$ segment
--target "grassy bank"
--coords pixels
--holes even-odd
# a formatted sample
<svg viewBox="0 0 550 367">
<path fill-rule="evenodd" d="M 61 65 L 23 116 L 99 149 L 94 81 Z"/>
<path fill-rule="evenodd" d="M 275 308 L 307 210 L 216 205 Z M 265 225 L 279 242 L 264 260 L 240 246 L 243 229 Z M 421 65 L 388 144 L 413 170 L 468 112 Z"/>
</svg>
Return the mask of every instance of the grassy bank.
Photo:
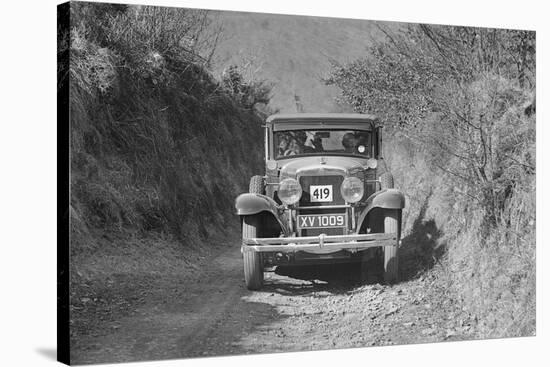
<svg viewBox="0 0 550 367">
<path fill-rule="evenodd" d="M 62 64 L 58 72 L 60 83 L 68 83 L 70 92 L 70 231 L 71 320 L 74 333 L 89 332 L 95 321 L 113 318 L 127 311 L 124 307 L 142 297 L 139 292 L 164 276 L 177 273 L 182 281 L 192 276 L 217 244 L 225 243 L 240 228 L 233 206 L 234 197 L 247 189 L 249 177 L 261 171 L 262 135 L 261 123 L 263 118 L 255 109 L 254 96 L 265 96 L 267 92 L 261 83 L 252 86 L 234 84 L 236 77 L 232 74 L 231 85 L 215 79 L 209 69 L 209 58 L 215 46 L 216 33 L 211 33 L 206 12 L 183 9 L 89 3 L 72 3 L 70 32 L 59 35 L 59 53 L 71 56 L 69 68 Z M 253 89 L 262 86 L 260 93 Z"/>
<path fill-rule="evenodd" d="M 524 175 L 522 182 L 518 182 L 503 208 L 500 221 L 491 227 L 487 225 L 487 215 L 477 202 L 460 191 L 460 187 L 452 177 L 447 177 L 442 173 L 430 169 L 426 155 L 397 139 L 386 142 L 388 162 L 395 177 L 396 186 L 406 194 L 407 204 L 403 219 L 403 231 L 401 253 L 408 263 L 402 263 L 402 280 L 415 279 L 438 265 L 438 280 L 447 290 L 449 296 L 457 301 L 476 321 L 475 330 L 479 338 L 534 335 L 536 326 L 535 231 L 535 175 Z M 526 119 L 522 123 L 534 127 L 534 122 Z M 534 150 L 534 139 L 528 145 Z"/>
<path fill-rule="evenodd" d="M 71 62 L 69 71 L 71 128 L 71 224 L 75 240 L 91 235 L 94 229 L 127 233 L 147 234 L 153 232 L 189 241 L 204 239 L 214 230 L 222 230 L 230 224 L 234 196 L 245 188 L 251 174 L 259 171 L 261 166 L 261 119 L 250 106 L 244 107 L 223 84 L 213 78 L 207 67 L 208 63 L 199 50 L 183 42 L 190 37 L 194 39 L 204 34 L 205 14 L 183 9 L 168 9 L 98 4 L 74 3 L 71 14 L 70 52 Z M 73 246 L 73 250 L 80 250 L 79 246 Z"/>
<path fill-rule="evenodd" d="M 386 158 L 396 177 L 396 183 L 407 195 L 407 207 L 404 219 L 403 251 L 410 251 L 421 265 L 412 268 L 427 270 L 439 261 L 445 269 L 440 278 L 452 295 L 475 318 L 479 337 L 496 337 L 533 335 L 535 331 L 535 141 L 535 32 L 444 26 L 410 25 L 399 30 L 383 29 L 388 38 L 373 46 L 366 56 L 346 65 L 335 65 L 328 82 L 342 89 L 341 101 L 361 112 L 379 114 L 386 123 Z"/>
</svg>

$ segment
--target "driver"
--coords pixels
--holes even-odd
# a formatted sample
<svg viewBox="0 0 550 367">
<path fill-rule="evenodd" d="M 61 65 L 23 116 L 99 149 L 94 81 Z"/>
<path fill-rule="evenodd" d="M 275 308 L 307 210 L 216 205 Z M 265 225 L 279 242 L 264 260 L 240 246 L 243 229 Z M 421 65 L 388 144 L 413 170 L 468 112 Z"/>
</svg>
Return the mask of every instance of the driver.
<svg viewBox="0 0 550 367">
<path fill-rule="evenodd" d="M 296 131 L 293 135 L 287 149 L 284 154 L 286 156 L 291 155 L 295 155 L 310 152 L 307 150 L 311 148 L 305 146 L 307 138 L 306 132 L 302 131 Z"/>
<path fill-rule="evenodd" d="M 288 149 L 284 152 L 284 156 L 296 155 L 301 153 L 302 150 L 298 142 L 295 138 L 292 138 L 289 144 L 288 145 Z"/>
<path fill-rule="evenodd" d="M 290 144 L 290 140 L 289 140 L 288 136 L 285 135 L 281 137 L 278 148 L 278 156 L 284 156 Z"/>
</svg>

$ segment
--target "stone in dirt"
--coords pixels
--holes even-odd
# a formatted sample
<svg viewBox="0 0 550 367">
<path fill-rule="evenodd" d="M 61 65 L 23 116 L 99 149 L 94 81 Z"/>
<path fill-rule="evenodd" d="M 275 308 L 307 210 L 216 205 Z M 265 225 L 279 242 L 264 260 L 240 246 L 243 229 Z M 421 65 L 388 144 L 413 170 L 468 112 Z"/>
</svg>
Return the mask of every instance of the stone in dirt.
<svg viewBox="0 0 550 367">
<path fill-rule="evenodd" d="M 398 307 L 395 307 L 387 311 L 384 315 L 386 317 L 391 316 L 391 315 L 396 313 L 398 311 Z"/>
</svg>

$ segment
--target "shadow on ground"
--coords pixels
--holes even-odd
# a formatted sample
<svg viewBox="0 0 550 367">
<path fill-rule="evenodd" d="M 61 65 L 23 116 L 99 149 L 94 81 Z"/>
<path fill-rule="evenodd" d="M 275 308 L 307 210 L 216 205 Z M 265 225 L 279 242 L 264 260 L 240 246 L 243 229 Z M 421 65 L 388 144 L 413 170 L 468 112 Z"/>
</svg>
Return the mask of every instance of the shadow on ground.
<svg viewBox="0 0 550 367">
<path fill-rule="evenodd" d="M 418 215 L 413 224 L 410 234 L 402 239 L 401 246 L 399 250 L 400 274 L 401 281 L 406 281 L 412 279 L 430 269 L 437 263 L 445 251 L 445 245 L 441 241 L 442 232 L 438 229 L 434 219 L 426 219 L 426 212 L 428 205 L 429 195 L 425 201 Z"/>
<path fill-rule="evenodd" d="M 365 274 L 365 266 L 359 263 L 327 264 L 292 266 L 278 266 L 275 270 L 275 274 L 286 278 L 277 277 L 265 282 L 262 292 L 273 292 L 288 295 L 302 295 L 306 296 L 316 292 L 323 291 L 332 294 L 342 294 L 364 285 L 378 283 L 382 281 L 381 276 L 379 276 L 380 265 L 376 260 L 366 264 L 366 267 L 370 270 L 376 270 L 376 274 L 372 275 L 370 273 Z"/>
</svg>

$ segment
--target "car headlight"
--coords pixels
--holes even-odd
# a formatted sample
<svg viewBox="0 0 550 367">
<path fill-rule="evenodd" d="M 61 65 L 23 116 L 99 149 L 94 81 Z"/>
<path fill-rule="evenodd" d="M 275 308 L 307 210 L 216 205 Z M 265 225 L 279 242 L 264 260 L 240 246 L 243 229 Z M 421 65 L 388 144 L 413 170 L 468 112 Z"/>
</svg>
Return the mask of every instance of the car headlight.
<svg viewBox="0 0 550 367">
<path fill-rule="evenodd" d="M 290 205 L 294 204 L 300 200 L 302 194 L 302 190 L 301 186 L 298 181 L 292 178 L 286 178 L 279 183 L 278 194 L 279 199 L 285 204 Z"/>
<path fill-rule="evenodd" d="M 342 196 L 346 202 L 351 203 L 355 203 L 359 201 L 363 197 L 364 191 L 364 187 L 363 183 L 359 178 L 355 177 L 347 177 L 343 182 L 340 189 Z"/>
</svg>

